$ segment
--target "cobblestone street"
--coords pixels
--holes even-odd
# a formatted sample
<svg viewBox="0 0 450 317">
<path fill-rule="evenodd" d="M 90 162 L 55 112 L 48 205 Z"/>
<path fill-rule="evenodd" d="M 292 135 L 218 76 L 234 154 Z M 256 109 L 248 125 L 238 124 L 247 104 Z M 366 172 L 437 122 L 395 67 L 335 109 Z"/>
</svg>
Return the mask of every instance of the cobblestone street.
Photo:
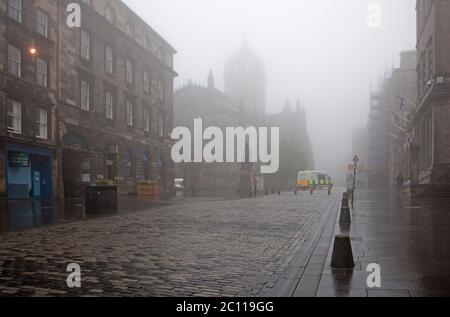
<svg viewBox="0 0 450 317">
<path fill-rule="evenodd" d="M 279 279 L 289 259 L 309 238 L 316 231 L 331 207 L 335 208 L 339 194 L 329 196 L 324 192 L 313 195 L 301 192 L 297 197 L 292 193 L 235 201 L 193 201 L 179 202 L 167 207 L 91 220 L 45 227 L 0 235 L 0 296 L 179 296 L 261 296 L 261 290 L 273 287 Z M 66 268 L 69 263 L 78 263 L 82 270 L 82 287 L 78 289 L 69 289 L 66 284 Z"/>
</svg>

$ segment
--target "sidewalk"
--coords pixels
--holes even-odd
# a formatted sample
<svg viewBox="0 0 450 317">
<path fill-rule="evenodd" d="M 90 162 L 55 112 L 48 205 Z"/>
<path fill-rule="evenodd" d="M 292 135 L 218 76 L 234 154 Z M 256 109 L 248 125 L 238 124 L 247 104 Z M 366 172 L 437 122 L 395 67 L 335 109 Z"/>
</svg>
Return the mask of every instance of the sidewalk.
<svg viewBox="0 0 450 317">
<path fill-rule="evenodd" d="M 330 267 L 334 238 L 330 237 L 330 230 L 325 230 L 321 237 L 321 241 L 316 248 L 315 254 L 324 254 L 323 244 L 329 240 L 326 261 L 317 265 L 323 265 L 323 270 L 319 280 L 316 295 L 320 297 L 337 296 L 363 297 L 392 296 L 408 297 L 437 296 L 450 296 L 450 200 L 416 201 L 412 203 L 403 201 L 395 197 L 388 197 L 387 193 L 373 192 L 359 192 L 356 198 L 355 207 L 352 213 L 352 225 L 348 228 L 343 228 L 336 222 L 333 235 L 346 231 L 350 233 L 356 267 L 353 271 L 332 270 Z M 378 263 L 381 267 L 382 280 L 380 289 L 369 289 L 366 281 L 370 273 L 366 272 L 367 266 L 372 263 Z M 306 284 L 316 282 L 318 276 L 304 278 Z M 302 296 L 302 279 L 294 295 Z"/>
</svg>

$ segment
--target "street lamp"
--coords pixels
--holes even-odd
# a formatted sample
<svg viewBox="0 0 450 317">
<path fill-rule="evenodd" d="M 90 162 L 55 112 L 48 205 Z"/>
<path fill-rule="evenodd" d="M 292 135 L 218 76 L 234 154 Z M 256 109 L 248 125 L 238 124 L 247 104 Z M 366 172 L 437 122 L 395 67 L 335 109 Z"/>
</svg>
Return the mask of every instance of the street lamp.
<svg viewBox="0 0 450 317">
<path fill-rule="evenodd" d="M 357 165 L 360 160 L 360 159 L 356 154 L 354 158 L 353 157 L 354 166 L 354 170 L 353 185 L 352 202 L 352 209 L 354 206 L 354 200 L 356 189 L 356 183 L 357 169 Z"/>
</svg>

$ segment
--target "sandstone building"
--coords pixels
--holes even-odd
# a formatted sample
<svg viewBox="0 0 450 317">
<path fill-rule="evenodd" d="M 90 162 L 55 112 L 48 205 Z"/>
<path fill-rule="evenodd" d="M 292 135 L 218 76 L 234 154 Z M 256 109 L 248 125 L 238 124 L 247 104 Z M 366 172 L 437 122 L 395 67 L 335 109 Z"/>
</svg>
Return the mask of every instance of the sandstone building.
<svg viewBox="0 0 450 317">
<path fill-rule="evenodd" d="M 113 183 L 118 185 L 121 195 L 135 194 L 137 183 L 147 180 L 159 181 L 163 194 L 170 195 L 173 190 L 173 175 L 168 138 L 173 126 L 173 80 L 176 75 L 173 69 L 174 48 L 122 2 L 118 0 L 72 1 L 30 0 L 0 0 L 0 108 L 3 114 L 0 119 L 0 193 L 5 198 L 39 198 L 50 202 L 78 200 L 82 195 L 83 185 Z M 80 3 L 82 22 L 81 28 L 70 28 L 66 23 L 66 6 L 73 2 Z"/>
</svg>

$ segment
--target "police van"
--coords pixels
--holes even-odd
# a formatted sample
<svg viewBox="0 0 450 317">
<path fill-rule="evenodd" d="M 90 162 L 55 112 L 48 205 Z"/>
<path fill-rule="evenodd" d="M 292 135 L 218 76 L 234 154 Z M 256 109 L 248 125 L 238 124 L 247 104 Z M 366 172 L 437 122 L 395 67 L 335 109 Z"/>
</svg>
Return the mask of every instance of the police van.
<svg viewBox="0 0 450 317">
<path fill-rule="evenodd" d="M 297 189 L 306 191 L 311 190 L 309 191 L 322 190 L 327 190 L 330 192 L 333 186 L 333 182 L 331 177 L 325 172 L 319 171 L 302 171 L 298 173 L 297 180 Z"/>
</svg>

